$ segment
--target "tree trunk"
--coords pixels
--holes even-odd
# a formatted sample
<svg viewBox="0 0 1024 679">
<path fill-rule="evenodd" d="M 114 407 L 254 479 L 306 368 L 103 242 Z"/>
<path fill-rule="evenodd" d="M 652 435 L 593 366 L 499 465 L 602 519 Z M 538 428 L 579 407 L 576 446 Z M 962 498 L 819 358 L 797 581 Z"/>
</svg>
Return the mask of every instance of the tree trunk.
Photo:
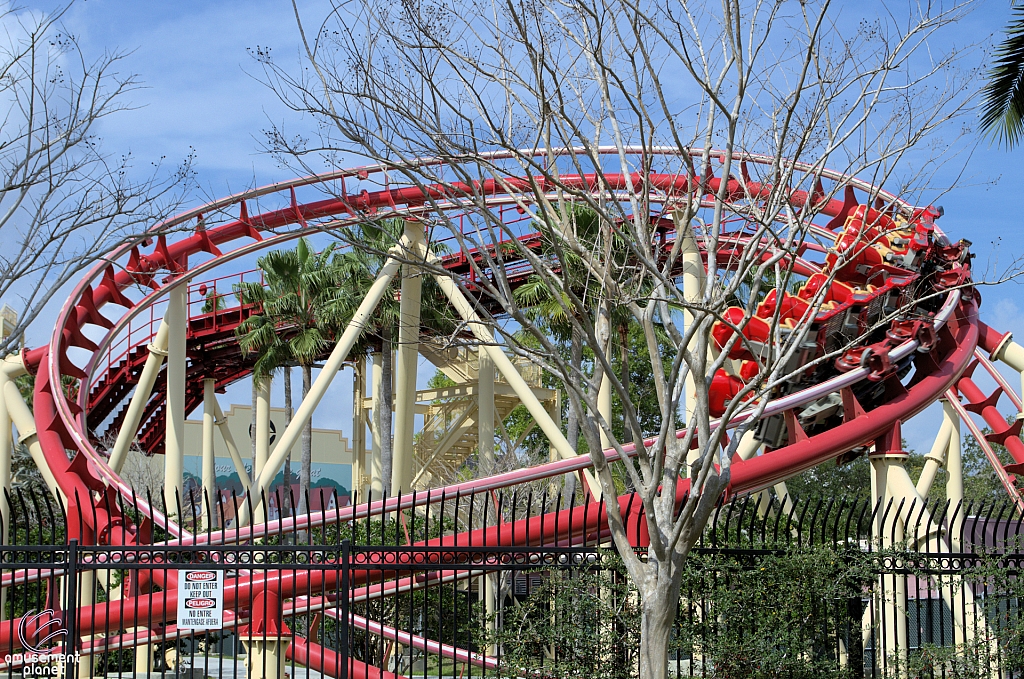
<svg viewBox="0 0 1024 679">
<path fill-rule="evenodd" d="M 392 369 L 393 360 L 392 347 L 392 328 L 385 326 L 382 330 L 381 394 L 381 406 L 380 411 L 377 415 L 378 429 L 380 433 L 381 464 L 382 470 L 382 483 L 385 496 L 390 492 L 392 480 L 393 452 L 392 423 L 393 390 Z"/>
<path fill-rule="evenodd" d="M 573 372 L 573 379 L 578 379 L 578 374 L 582 367 L 583 349 L 583 338 L 575 323 L 572 328 L 570 348 L 570 362 Z M 566 427 L 566 435 L 567 441 L 572 449 L 578 450 L 578 445 L 580 425 L 578 416 L 574 409 L 570 407 L 567 414 Z M 568 472 L 565 476 L 563 506 L 567 509 L 572 503 L 576 488 L 576 475 Z"/>
<path fill-rule="evenodd" d="M 284 480 L 282 492 L 282 516 L 286 517 L 291 515 L 292 500 L 291 495 L 291 459 L 290 454 L 285 457 L 284 466 Z M 290 366 L 283 367 L 284 387 L 285 411 L 285 429 L 290 424 L 293 416 L 293 405 L 292 394 L 291 373 Z"/>
<path fill-rule="evenodd" d="M 311 474 L 312 416 L 306 422 L 302 432 L 301 443 L 302 441 L 301 466 L 299 484 L 299 515 L 309 512 L 308 497 L 310 492 Z M 306 399 L 311 386 L 312 365 L 301 365 L 303 382 L 302 393 L 303 402 Z"/>
<path fill-rule="evenodd" d="M 668 650 L 679 599 L 678 592 L 673 596 L 668 592 L 662 592 L 659 586 L 656 590 L 643 597 L 642 607 L 639 668 L 639 679 L 666 679 L 668 666 Z"/>
</svg>

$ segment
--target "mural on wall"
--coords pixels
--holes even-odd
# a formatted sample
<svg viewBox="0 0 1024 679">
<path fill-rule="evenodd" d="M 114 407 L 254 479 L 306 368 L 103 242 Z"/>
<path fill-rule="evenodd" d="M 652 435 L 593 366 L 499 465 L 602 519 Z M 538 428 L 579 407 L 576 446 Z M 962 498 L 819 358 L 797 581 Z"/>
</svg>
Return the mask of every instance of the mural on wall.
<svg viewBox="0 0 1024 679">
<path fill-rule="evenodd" d="M 341 431 L 313 427 L 310 504 L 311 510 L 328 509 L 349 504 L 351 496 L 353 452 Z M 186 497 L 200 497 L 202 465 L 202 422 L 198 420 L 186 420 L 184 472 Z M 231 504 L 229 498 L 242 496 L 244 489 L 221 436 L 217 433 L 214 438 L 216 482 L 226 504 Z M 249 456 L 250 446 L 251 406 L 232 405 L 225 415 L 231 433 L 240 450 L 247 473 L 251 476 L 252 462 Z M 274 480 L 269 505 L 268 519 L 278 518 L 285 485 L 284 474 L 282 470 Z M 299 493 L 299 476 L 301 456 L 301 443 L 297 443 L 291 450 L 291 494 L 297 504 Z M 285 428 L 285 414 L 282 408 L 271 408 L 271 454 L 276 446 L 276 433 Z"/>
</svg>

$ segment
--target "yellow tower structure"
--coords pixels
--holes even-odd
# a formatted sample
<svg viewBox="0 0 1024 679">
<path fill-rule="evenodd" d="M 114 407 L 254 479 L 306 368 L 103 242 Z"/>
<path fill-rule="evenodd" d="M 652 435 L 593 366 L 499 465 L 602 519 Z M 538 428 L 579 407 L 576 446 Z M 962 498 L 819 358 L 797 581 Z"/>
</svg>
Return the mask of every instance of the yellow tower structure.
<svg viewBox="0 0 1024 679">
<path fill-rule="evenodd" d="M 5 341 L 13 335 L 18 322 L 18 313 L 5 303 L 0 309 L 0 342 Z"/>
</svg>

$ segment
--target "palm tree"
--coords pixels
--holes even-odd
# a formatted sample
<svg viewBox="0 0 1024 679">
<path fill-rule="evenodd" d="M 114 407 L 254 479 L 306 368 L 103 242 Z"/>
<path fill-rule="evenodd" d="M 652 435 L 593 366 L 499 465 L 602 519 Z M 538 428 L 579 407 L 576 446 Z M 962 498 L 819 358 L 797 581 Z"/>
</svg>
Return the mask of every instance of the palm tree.
<svg viewBox="0 0 1024 679">
<path fill-rule="evenodd" d="M 405 226 L 402 219 L 386 219 L 380 221 L 354 225 L 340 231 L 340 238 L 353 247 L 337 255 L 335 262 L 340 287 L 337 292 L 333 312 L 340 327 L 347 325 L 386 261 L 388 250 L 401 239 Z M 382 482 L 386 493 L 391 487 L 393 461 L 392 430 L 392 381 L 394 340 L 400 317 L 400 305 L 398 299 L 400 280 L 397 276 L 368 321 L 366 329 L 350 355 L 354 356 L 380 352 L 382 356 L 381 367 L 381 403 L 385 405 L 373 414 L 380 437 Z M 421 326 L 440 334 L 452 334 L 457 325 L 454 315 L 435 280 L 429 276 L 424 276 L 422 283 Z M 446 251 L 442 244 L 432 243 L 428 246 L 436 257 Z"/>
<path fill-rule="evenodd" d="M 218 294 L 216 288 L 211 288 L 205 293 L 204 302 L 201 313 L 205 314 L 217 311 L 223 310 L 225 306 L 224 296 Z"/>
<path fill-rule="evenodd" d="M 338 256 L 337 265 L 343 287 L 339 292 L 339 313 L 343 324 L 347 325 L 387 259 L 387 251 L 401 237 L 404 226 L 399 220 L 387 220 L 378 224 L 373 223 L 349 227 L 341 233 L 341 238 L 354 246 Z M 364 331 L 350 353 L 351 356 L 363 356 L 373 353 L 381 353 L 381 403 L 387 405 L 372 412 L 376 430 L 380 435 L 381 463 L 381 479 L 385 492 L 389 492 L 393 458 L 392 439 L 392 410 L 393 330 L 399 322 L 398 283 L 393 283 L 370 318 Z"/>
<path fill-rule="evenodd" d="M 258 260 L 258 265 L 264 272 L 266 286 L 258 283 L 243 283 L 238 286 L 238 294 L 247 303 L 260 305 L 261 313 L 250 316 L 237 329 L 241 350 L 258 354 L 253 374 L 258 378 L 267 377 L 280 367 L 296 364 L 301 368 L 303 382 L 302 397 L 306 398 L 312 382 L 312 367 L 316 360 L 331 347 L 338 327 L 335 309 L 341 280 L 334 245 L 317 254 L 303 237 L 294 250 L 272 251 Z M 302 454 L 299 483 L 300 487 L 299 514 L 308 511 L 307 501 L 311 480 L 312 419 L 306 422 L 302 435 Z M 286 477 L 286 485 L 290 487 L 290 478 Z M 286 471 L 290 475 L 290 464 Z"/>
<path fill-rule="evenodd" d="M 995 49 L 994 62 L 987 74 L 987 82 L 983 90 L 984 100 L 982 107 L 982 126 L 1000 142 L 1009 147 L 1016 146 L 1024 129 L 1024 4 L 1014 3 L 1011 10 L 1012 15 L 1003 42 Z"/>
</svg>

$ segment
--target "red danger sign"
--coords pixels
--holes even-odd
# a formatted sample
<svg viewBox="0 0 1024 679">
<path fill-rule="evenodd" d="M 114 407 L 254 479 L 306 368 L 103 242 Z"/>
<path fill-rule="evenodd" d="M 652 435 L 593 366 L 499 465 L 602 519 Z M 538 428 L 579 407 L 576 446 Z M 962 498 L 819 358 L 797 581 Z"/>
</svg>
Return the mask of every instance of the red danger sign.
<svg viewBox="0 0 1024 679">
<path fill-rule="evenodd" d="M 223 608 L 224 596 L 223 587 L 224 571 L 200 568 L 195 570 L 189 569 L 178 569 L 177 626 L 181 629 L 223 629 Z"/>
<path fill-rule="evenodd" d="M 189 571 L 185 579 L 190 582 L 201 582 L 212 581 L 216 579 L 216 571 Z"/>
</svg>

